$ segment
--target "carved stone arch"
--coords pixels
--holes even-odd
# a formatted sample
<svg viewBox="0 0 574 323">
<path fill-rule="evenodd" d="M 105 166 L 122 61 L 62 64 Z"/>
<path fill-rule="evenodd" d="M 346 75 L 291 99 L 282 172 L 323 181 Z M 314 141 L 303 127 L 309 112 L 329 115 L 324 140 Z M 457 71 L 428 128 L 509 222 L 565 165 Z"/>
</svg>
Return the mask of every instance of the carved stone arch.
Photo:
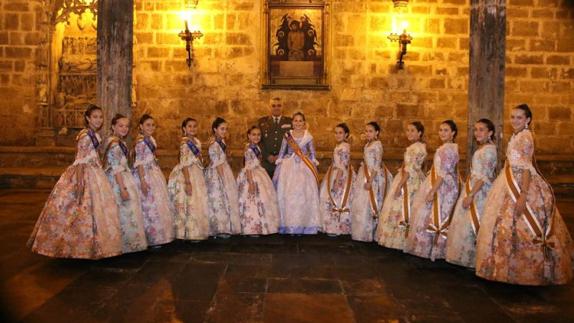
<svg viewBox="0 0 574 323">
<path fill-rule="evenodd" d="M 67 145 L 74 134 L 67 130 L 81 127 L 81 108 L 70 108 L 70 102 L 66 103 L 66 99 L 59 89 L 65 88 L 72 91 L 70 84 L 77 85 L 76 92 L 86 91 L 85 84 L 89 84 L 93 89 L 92 98 L 88 98 L 84 101 L 95 101 L 96 75 L 96 30 L 97 0 L 44 0 L 41 7 L 40 26 L 41 39 L 38 45 L 38 52 L 36 61 L 37 75 L 36 79 L 37 107 L 39 114 L 39 130 L 36 137 L 36 145 L 51 145 L 62 144 Z M 91 40 L 87 39 L 83 40 L 85 44 L 91 42 L 94 55 L 85 62 L 83 67 L 62 56 L 64 42 L 70 43 L 70 39 L 64 39 L 66 24 L 77 23 L 79 29 L 82 23 L 82 28 L 86 28 L 86 23 L 80 20 L 85 11 L 93 14 L 93 21 L 88 22 L 88 28 L 94 27 Z M 61 84 L 65 81 L 69 84 Z M 67 72 L 62 74 L 63 69 Z"/>
</svg>

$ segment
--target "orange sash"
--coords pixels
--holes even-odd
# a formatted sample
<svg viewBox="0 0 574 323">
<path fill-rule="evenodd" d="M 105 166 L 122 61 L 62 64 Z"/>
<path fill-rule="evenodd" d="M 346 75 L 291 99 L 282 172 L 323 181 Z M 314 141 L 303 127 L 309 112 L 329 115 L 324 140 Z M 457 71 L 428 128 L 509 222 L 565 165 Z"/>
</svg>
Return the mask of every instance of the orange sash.
<svg viewBox="0 0 574 323">
<path fill-rule="evenodd" d="M 399 224 L 399 226 L 401 226 L 405 228 L 407 234 L 410 224 L 410 211 L 411 213 L 410 199 L 408 185 L 408 181 L 405 181 L 401 189 L 401 191 L 403 195 L 402 200 L 403 200 L 402 213 L 402 219 Z M 403 173 L 402 176 L 406 176 Z"/>
<path fill-rule="evenodd" d="M 327 191 L 330 201 L 333 206 L 332 211 L 333 212 L 337 213 L 339 220 L 342 213 L 351 212 L 347 205 L 347 202 L 350 194 L 353 174 L 352 166 L 349 162 L 348 169 L 348 176 L 347 180 L 340 205 L 337 205 L 331 193 L 331 180 L 332 166 L 330 166 L 326 174 L 326 179 Z"/>
<path fill-rule="evenodd" d="M 434 195 L 432 205 L 432 222 L 428 226 L 426 231 L 435 235 L 434 240 L 434 244 L 438 243 L 439 238 L 442 237 L 446 239 L 449 225 L 452 220 L 452 211 L 449 215 L 447 219 L 443 222 L 440 215 L 441 207 L 441 200 L 437 190 Z M 435 187 L 434 186 L 438 179 L 434 165 L 433 165 L 431 169 L 431 187 Z M 460 189 L 461 184 L 460 175 L 457 170 L 457 180 L 460 192 Z"/>
<path fill-rule="evenodd" d="M 313 174 L 316 180 L 318 185 L 320 184 L 319 177 L 318 173 L 315 167 L 315 166 L 309 158 L 304 154 L 299 146 L 292 136 L 288 133 L 285 134 L 287 143 L 298 157 L 300 158 Z"/>
<path fill-rule="evenodd" d="M 527 202 L 523 214 L 522 214 L 529 229 L 534 236 L 533 242 L 536 244 L 541 244 L 544 254 L 547 255 L 548 249 L 554 247 L 554 244 L 548 241 L 553 232 L 553 215 L 550 219 L 548 226 L 545 231 Z M 507 186 L 511 198 L 516 203 L 520 196 L 521 191 L 512 172 L 512 170 L 508 162 L 507 162 L 504 169 Z"/>
<path fill-rule="evenodd" d="M 480 215 L 477 209 L 474 200 L 474 198 L 470 205 L 469 210 L 470 211 L 471 223 L 474 234 L 477 236 L 479 228 L 480 228 Z M 470 196 L 472 189 L 470 182 L 471 181 L 471 177 L 469 176 L 467 180 L 465 185 L 466 197 Z"/>
<path fill-rule="evenodd" d="M 373 218 L 378 218 L 378 216 L 382 209 L 378 207 L 377 202 L 374 191 L 372 186 L 372 184 L 369 190 L 369 197 L 371 209 L 373 213 Z M 382 166 L 384 174 L 383 175 L 385 179 L 385 184 L 383 188 L 382 196 L 384 201 L 385 195 L 386 197 L 387 183 L 387 176 L 389 171 L 388 170 L 384 164 Z M 371 182 L 371 175 L 369 172 L 368 167 L 366 162 L 364 162 L 362 166 L 363 166 L 363 169 L 366 182 Z"/>
</svg>

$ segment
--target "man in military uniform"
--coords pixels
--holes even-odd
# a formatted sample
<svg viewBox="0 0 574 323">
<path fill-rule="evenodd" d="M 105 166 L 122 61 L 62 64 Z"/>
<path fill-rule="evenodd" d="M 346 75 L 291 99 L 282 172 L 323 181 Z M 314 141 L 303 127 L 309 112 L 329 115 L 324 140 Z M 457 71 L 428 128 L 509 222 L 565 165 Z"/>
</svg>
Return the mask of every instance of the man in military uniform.
<svg viewBox="0 0 574 323">
<path fill-rule="evenodd" d="M 263 166 L 266 170 L 272 179 L 276 167 L 275 162 L 277 160 L 283 137 L 286 131 L 290 130 L 292 120 L 290 117 L 282 116 L 282 100 L 278 97 L 270 99 L 270 116 L 263 117 L 258 120 L 258 124 L 261 130 L 262 134 L 261 144 L 262 148 Z"/>
</svg>

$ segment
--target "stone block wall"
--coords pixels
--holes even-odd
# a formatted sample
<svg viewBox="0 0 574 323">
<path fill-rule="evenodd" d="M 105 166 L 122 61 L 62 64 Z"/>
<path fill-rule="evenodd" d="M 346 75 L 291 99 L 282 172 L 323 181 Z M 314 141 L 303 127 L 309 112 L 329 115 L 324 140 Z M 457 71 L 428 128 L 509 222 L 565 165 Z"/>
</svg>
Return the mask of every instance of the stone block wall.
<svg viewBox="0 0 574 323">
<path fill-rule="evenodd" d="M 405 59 L 406 69 L 398 72 L 394 67 L 397 45 L 386 38 L 391 29 L 394 14 L 391 0 L 331 0 L 329 10 L 331 25 L 329 81 L 331 91 L 309 91 L 261 90 L 262 21 L 263 0 L 201 0 L 192 23 L 204 33 L 204 37 L 194 43 L 195 61 L 191 70 L 186 67 L 184 44 L 176 34 L 184 28 L 180 11 L 184 0 L 135 0 L 134 47 L 134 81 L 135 119 L 146 111 L 157 118 L 159 144 L 166 149 L 176 149 L 179 133 L 179 124 L 184 117 L 193 116 L 200 121 L 202 140 L 207 138 L 211 122 L 217 115 L 229 120 L 231 148 L 239 149 L 245 141 L 245 130 L 259 117 L 267 113 L 267 102 L 271 97 L 280 96 L 284 99 L 286 114 L 304 111 L 319 150 L 329 152 L 333 146 L 332 128 L 339 122 L 348 122 L 355 136 L 354 151 L 361 151 L 360 134 L 365 122 L 376 119 L 383 127 L 382 139 L 387 152 L 401 152 L 406 143 L 402 130 L 410 120 L 420 120 L 425 124 L 431 149 L 439 145 L 436 132 L 442 119 L 453 118 L 460 126 L 459 142 L 465 144 L 468 66 L 469 0 L 411 0 L 406 14 L 414 40 Z M 545 154 L 574 155 L 574 87 L 574 6 L 570 0 L 507 0 L 507 67 L 505 112 L 518 103 L 527 102 L 533 106 L 538 145 L 537 151 Z M 44 1 L 0 0 L 0 122 L 11 127 L 0 127 L 0 145 L 33 145 L 40 112 L 36 105 L 39 95 L 34 89 L 39 66 L 38 45 L 48 37 L 42 31 Z"/>
<path fill-rule="evenodd" d="M 41 5 L 39 0 L 0 0 L 0 141 L 0 145 L 34 145 L 35 131 L 38 112 L 36 108 L 35 77 L 38 44 L 45 36 L 40 33 L 40 26 L 42 22 L 40 9 Z"/>
<path fill-rule="evenodd" d="M 508 112 L 511 107 L 523 102 L 529 103 L 533 109 L 537 152 L 549 154 L 574 154 L 574 9 L 574 2 L 567 0 L 508 0 L 506 87 L 505 105 Z M 511 129 L 507 122 L 506 130 Z"/>
</svg>

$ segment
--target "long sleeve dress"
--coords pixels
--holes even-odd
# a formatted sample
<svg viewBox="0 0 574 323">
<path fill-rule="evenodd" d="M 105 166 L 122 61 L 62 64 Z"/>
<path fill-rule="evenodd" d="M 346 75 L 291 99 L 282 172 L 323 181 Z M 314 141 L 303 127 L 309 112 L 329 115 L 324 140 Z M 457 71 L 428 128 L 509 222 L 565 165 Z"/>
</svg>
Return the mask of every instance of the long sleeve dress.
<svg viewBox="0 0 574 323">
<path fill-rule="evenodd" d="M 115 256 L 122 253 L 122 236 L 120 227 L 119 212 L 114 198 L 114 194 L 101 165 L 97 150 L 101 140 L 98 134 L 90 130 L 85 129 L 77 136 L 77 151 L 74 163 L 63 173 L 53 189 L 36 223 L 28 243 L 33 252 L 50 257 L 96 259 Z M 83 171 L 82 181 L 78 181 L 78 171 Z"/>
<path fill-rule="evenodd" d="M 208 214 L 210 226 L 210 235 L 220 235 L 241 234 L 241 227 L 239 215 L 239 209 L 237 184 L 230 166 L 227 161 L 225 152 L 226 146 L 223 141 L 215 141 L 209 147 L 208 151 L 210 159 L 210 164 L 205 172 L 208 195 Z M 217 169 L 218 167 L 222 167 L 223 172 L 221 177 Z"/>
<path fill-rule="evenodd" d="M 555 204 L 551 188 L 533 166 L 534 144 L 532 133 L 528 130 L 524 130 L 512 136 L 508 145 L 506 154 L 507 160 L 504 168 L 496 179 L 486 200 L 477 240 L 476 263 L 476 274 L 485 279 L 523 285 L 537 285 L 566 284 L 572 277 L 572 265 L 571 261 L 572 239 Z M 520 196 L 522 174 L 525 170 L 530 172 L 530 180 L 526 200 L 527 209 L 519 216 L 514 216 L 515 200 Z"/>
<path fill-rule="evenodd" d="M 173 216 L 169 204 L 169 199 L 166 181 L 156 159 L 155 154 L 157 145 L 154 137 L 147 137 L 139 136 L 136 141 L 135 150 L 135 161 L 133 167 L 133 172 L 140 195 L 144 219 L 144 223 L 148 245 L 152 246 L 164 244 L 168 243 L 174 240 L 175 236 Z M 143 180 L 148 184 L 149 190 L 147 196 L 141 189 L 141 181 Z M 143 167 L 144 178 L 140 178 L 138 170 L 139 166 Z"/>
<path fill-rule="evenodd" d="M 351 148 L 349 143 L 343 142 L 335 147 L 333 154 L 333 162 L 322 182 L 320 193 L 320 198 L 322 231 L 327 234 L 340 235 L 351 234 L 350 202 L 353 180 L 354 182 L 356 175 L 351 165 Z"/>
<path fill-rule="evenodd" d="M 280 215 L 280 224 L 279 233 L 286 234 L 315 234 L 321 229 L 318 185 L 317 181 L 315 168 L 318 163 L 315 156 L 315 150 L 312 135 L 306 130 L 303 136 L 299 138 L 292 137 L 292 130 L 285 136 L 290 136 L 296 143 L 300 149 L 301 155 L 306 157 L 306 161 L 301 158 L 287 142 L 287 137 L 283 139 L 274 176 L 277 183 L 277 192 Z"/>
<path fill-rule="evenodd" d="M 446 143 L 437 149 L 434 156 L 433 163 L 433 167 L 414 198 L 413 205 L 413 216 L 411 228 L 408 235 L 405 247 L 405 252 L 424 258 L 429 258 L 432 260 L 445 258 L 446 241 L 448 228 L 454 207 L 459 195 L 459 180 L 457 172 L 457 165 L 459 160 L 458 145 L 454 143 Z M 444 180 L 435 194 L 434 201 L 430 203 L 425 200 L 427 196 L 438 177 Z"/>
<path fill-rule="evenodd" d="M 376 235 L 376 239 L 379 244 L 386 247 L 396 249 L 403 250 L 411 222 L 413 199 L 426 177 L 422 169 L 427 156 L 426 145 L 421 142 L 416 142 L 407 147 L 404 156 L 404 163 L 392 183 L 388 194 L 384 202 L 383 208 L 379 218 L 379 223 Z M 402 187 L 398 186 L 402 182 L 404 173 L 408 174 L 408 178 Z M 401 195 L 397 198 L 395 195 L 396 190 L 401 190 Z"/>
<path fill-rule="evenodd" d="M 205 181 L 201 152 L 201 142 L 196 138 L 183 137 L 180 144 L 180 151 L 179 162 L 174 168 L 170 174 L 168 182 L 168 192 L 172 209 L 175 219 L 175 236 L 177 239 L 190 240 L 203 240 L 208 238 L 209 234 L 208 204 L 207 195 L 207 187 Z M 191 186 L 191 195 L 186 194 L 186 179 L 184 173 L 184 168 L 188 169 Z"/>
<path fill-rule="evenodd" d="M 249 144 L 246 148 L 244 155 L 245 166 L 240 172 L 237 179 L 237 183 L 239 195 L 239 214 L 241 222 L 241 230 L 243 235 L 265 235 L 277 233 L 279 225 L 279 213 L 276 192 L 270 177 L 261 164 L 262 152 L 258 145 Z M 254 186 L 254 194 L 250 194 L 249 189 L 249 176 Z"/>
<path fill-rule="evenodd" d="M 117 137 L 113 136 L 107 139 L 105 154 L 105 171 L 113 191 L 116 203 L 119 209 L 119 217 L 122 235 L 122 249 L 123 253 L 135 252 L 147 249 L 147 242 L 144 227 L 144 223 L 140 199 L 140 195 L 133 176 L 128 165 L 128 159 L 129 153 L 126 144 Z M 129 199 L 124 201 L 121 196 L 121 188 L 115 176 L 121 176 L 123 184 L 129 195 Z"/>
<path fill-rule="evenodd" d="M 382 161 L 383 153 L 383 146 L 381 142 L 377 140 L 365 145 L 364 150 L 364 160 L 357 174 L 357 179 L 353 186 L 353 197 L 351 200 L 351 223 L 352 239 L 354 240 L 370 242 L 374 240 L 374 236 L 378 222 L 378 217 L 383 206 L 384 198 L 389 190 L 392 179 L 392 175 L 384 165 Z M 364 186 L 367 181 L 367 176 L 372 179 L 371 189 L 367 190 Z"/>
<path fill-rule="evenodd" d="M 497 152 L 495 144 L 486 144 L 477 150 L 473 155 L 470 175 L 465 184 L 460 195 L 454 211 L 451 223 L 449 227 L 446 251 L 446 261 L 455 264 L 471 268 L 475 268 L 476 235 L 480 227 L 480 219 L 484 209 L 486 197 L 492 186 L 492 182 L 495 178 L 497 159 Z M 475 194 L 472 205 L 466 210 L 463 206 L 463 201 L 468 195 L 479 180 L 484 182 L 479 191 Z"/>
</svg>

